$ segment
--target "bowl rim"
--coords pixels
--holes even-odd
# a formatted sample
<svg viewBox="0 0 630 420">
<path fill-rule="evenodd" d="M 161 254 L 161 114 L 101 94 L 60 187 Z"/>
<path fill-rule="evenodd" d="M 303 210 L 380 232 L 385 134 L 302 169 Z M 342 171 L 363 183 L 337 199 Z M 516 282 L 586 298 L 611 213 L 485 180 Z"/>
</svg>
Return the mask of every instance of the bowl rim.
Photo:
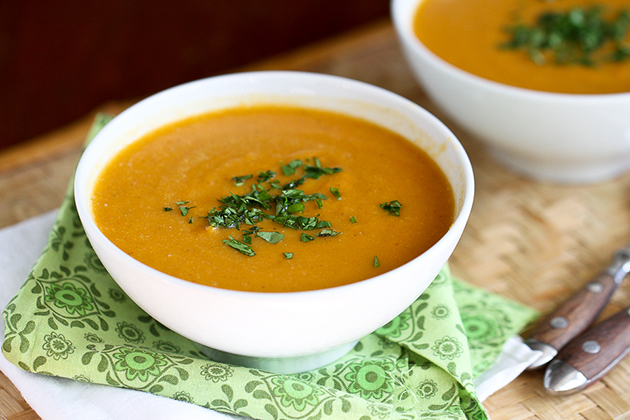
<svg viewBox="0 0 630 420">
<path fill-rule="evenodd" d="M 448 62 L 433 52 L 421 42 L 412 30 L 413 19 L 421 2 L 426 0 L 391 0 L 390 6 L 391 14 L 391 19 L 398 36 L 404 44 L 411 48 L 413 52 L 419 54 L 432 62 L 442 71 L 454 78 L 479 85 L 482 89 L 512 95 L 520 95 L 529 99 L 550 100 L 564 103 L 577 101 L 586 102 L 594 102 L 627 101 L 630 96 L 630 92 L 583 94 L 584 93 L 565 93 L 537 90 L 510 85 L 488 79 L 466 71 Z M 413 9 L 413 13 L 407 13 L 407 7 Z"/>
<path fill-rule="evenodd" d="M 393 275 L 417 259 L 428 258 L 440 248 L 442 243 L 446 242 L 459 231 L 463 231 L 468 220 L 473 204 L 475 186 L 474 175 L 471 162 L 459 140 L 444 123 L 424 108 L 408 99 L 383 88 L 367 83 L 339 76 L 299 71 L 254 71 L 227 74 L 205 78 L 178 85 L 149 96 L 120 113 L 97 134 L 84 150 L 77 166 L 73 184 L 75 203 L 81 221 L 88 236 L 93 235 L 119 258 L 123 259 L 162 283 L 179 287 L 195 292 L 201 292 L 229 296 L 236 295 L 247 298 L 264 299 L 274 301 L 331 293 L 337 289 L 351 290 Z M 227 289 L 195 283 L 160 271 L 137 260 L 126 253 L 105 236 L 94 221 L 88 203 L 87 182 L 90 169 L 88 160 L 99 148 L 104 147 L 100 139 L 106 138 L 109 132 L 129 118 L 133 118 L 134 114 L 145 107 L 148 102 L 158 100 L 182 89 L 193 88 L 197 85 L 211 80 L 222 81 L 234 78 L 247 78 L 250 77 L 296 77 L 314 81 L 321 80 L 342 83 L 362 89 L 371 90 L 382 97 L 388 97 L 417 113 L 423 114 L 426 119 L 447 138 L 446 142 L 450 143 L 462 169 L 461 174 L 463 178 L 463 196 L 456 208 L 459 212 L 448 230 L 437 242 L 424 252 L 408 262 L 382 274 L 352 283 L 329 288 L 288 292 L 258 292 Z"/>
</svg>

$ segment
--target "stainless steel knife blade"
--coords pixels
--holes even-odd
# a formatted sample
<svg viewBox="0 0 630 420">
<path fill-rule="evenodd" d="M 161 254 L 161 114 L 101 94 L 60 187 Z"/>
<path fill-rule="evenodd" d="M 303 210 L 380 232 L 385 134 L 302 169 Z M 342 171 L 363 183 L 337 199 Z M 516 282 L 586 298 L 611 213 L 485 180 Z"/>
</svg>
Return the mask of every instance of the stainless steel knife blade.
<svg viewBox="0 0 630 420">
<path fill-rule="evenodd" d="M 527 368 L 532 369 L 541 367 L 553 359 L 564 346 L 590 326 L 595 320 L 609 301 L 612 295 L 624 278 L 630 271 L 630 244 L 625 248 L 616 251 L 613 262 L 609 267 L 596 277 L 549 315 L 537 326 L 525 342 L 531 349 L 543 351 L 541 356 Z"/>
<path fill-rule="evenodd" d="M 567 395 L 581 391 L 599 380 L 630 352 L 630 307 L 621 311 L 604 321 L 588 329 L 572 341 L 563 349 L 559 353 L 546 369 L 543 383 L 547 392 L 554 395 Z"/>
</svg>

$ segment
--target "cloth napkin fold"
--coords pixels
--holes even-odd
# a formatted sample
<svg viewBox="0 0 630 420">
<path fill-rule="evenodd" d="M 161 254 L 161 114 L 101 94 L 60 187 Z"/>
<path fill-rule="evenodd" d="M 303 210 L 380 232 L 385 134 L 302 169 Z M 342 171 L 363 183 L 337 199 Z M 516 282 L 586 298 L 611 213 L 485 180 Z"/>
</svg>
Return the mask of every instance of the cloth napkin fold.
<svg viewBox="0 0 630 420">
<path fill-rule="evenodd" d="M 476 379 L 491 371 L 508 341 L 538 315 L 534 310 L 479 289 L 453 278 L 447 265 L 422 295 L 406 310 L 388 324 L 362 339 L 350 353 L 328 366 L 297 375 L 283 375 L 214 362 L 200 353 L 195 343 L 167 329 L 149 316 L 127 297 L 105 270 L 87 240 L 76 211 L 71 184 L 59 210 L 45 247 L 18 293 L 4 309 L 5 335 L 2 349 L 7 360 L 26 371 L 115 387 L 135 389 L 208 408 L 220 412 L 261 419 L 291 419 L 314 418 L 354 419 L 419 418 L 480 419 L 488 418 L 476 389 Z M 108 117 L 98 116 L 90 137 L 109 121 Z"/>
</svg>

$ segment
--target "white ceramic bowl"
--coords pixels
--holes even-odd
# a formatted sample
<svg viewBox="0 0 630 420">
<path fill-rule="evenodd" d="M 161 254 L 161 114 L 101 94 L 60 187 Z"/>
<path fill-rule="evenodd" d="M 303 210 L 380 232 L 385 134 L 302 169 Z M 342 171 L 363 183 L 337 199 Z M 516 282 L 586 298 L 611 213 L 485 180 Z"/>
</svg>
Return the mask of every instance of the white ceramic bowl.
<svg viewBox="0 0 630 420">
<path fill-rule="evenodd" d="M 315 368 L 333 361 L 349 350 L 357 340 L 384 325 L 404 310 L 423 292 L 447 261 L 461 236 L 471 210 L 474 189 L 472 168 L 464 150 L 453 134 L 436 118 L 415 104 L 390 92 L 367 84 L 338 77 L 294 72 L 258 72 L 236 74 L 206 79 L 186 84 L 164 91 L 138 103 L 119 115 L 98 134 L 84 152 L 76 172 L 75 195 L 78 212 L 90 242 L 106 268 L 123 290 L 141 307 L 158 321 L 180 334 L 202 345 L 211 357 L 224 361 L 287 373 Z M 146 133 L 177 120 L 215 110 L 257 103 L 275 103 L 335 111 L 367 119 L 399 133 L 419 145 L 435 159 L 448 177 L 455 195 L 456 219 L 448 232 L 430 249 L 412 261 L 394 270 L 373 278 L 350 285 L 322 290 L 290 293 L 259 293 L 225 290 L 199 285 L 164 274 L 133 259 L 110 242 L 94 223 L 90 205 L 94 183 L 106 163 L 120 150 Z"/>
<path fill-rule="evenodd" d="M 406 58 L 416 77 L 430 98 L 457 123 L 484 142 L 494 157 L 516 171 L 536 179 L 565 183 L 590 183 L 609 179 L 630 170 L 630 93 L 593 95 L 564 94 L 550 93 L 513 87 L 484 79 L 466 72 L 446 62 L 431 52 L 418 40 L 413 31 L 413 17 L 421 0 L 391 0 L 391 15 Z"/>
</svg>

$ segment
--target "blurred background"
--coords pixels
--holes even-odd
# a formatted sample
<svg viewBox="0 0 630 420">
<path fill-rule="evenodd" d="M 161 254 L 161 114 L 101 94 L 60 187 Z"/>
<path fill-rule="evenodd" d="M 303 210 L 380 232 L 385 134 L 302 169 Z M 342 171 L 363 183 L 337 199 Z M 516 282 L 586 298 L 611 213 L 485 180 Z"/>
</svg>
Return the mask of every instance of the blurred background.
<svg viewBox="0 0 630 420">
<path fill-rule="evenodd" d="M 82 116 L 107 101 L 137 99 L 177 84 L 234 70 L 241 66 L 312 43 L 384 18 L 389 14 L 389 0 L 89 0 L 0 0 L 0 148 L 5 148 L 64 125 Z"/>
</svg>

